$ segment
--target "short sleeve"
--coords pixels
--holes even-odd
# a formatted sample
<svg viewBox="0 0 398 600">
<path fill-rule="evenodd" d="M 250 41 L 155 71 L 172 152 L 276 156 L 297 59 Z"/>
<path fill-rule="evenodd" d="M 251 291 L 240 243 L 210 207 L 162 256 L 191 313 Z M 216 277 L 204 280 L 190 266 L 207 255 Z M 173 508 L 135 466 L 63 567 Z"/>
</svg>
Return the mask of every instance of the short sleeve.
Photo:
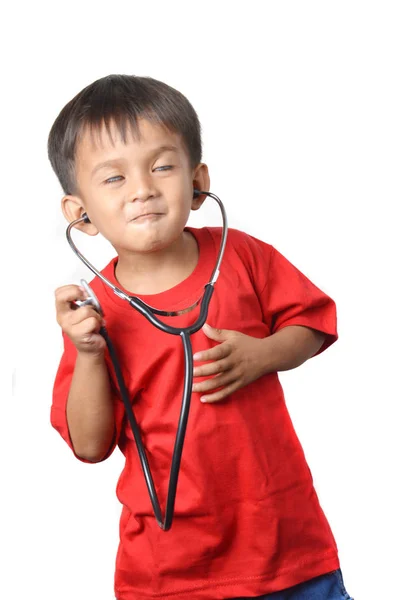
<svg viewBox="0 0 398 600">
<path fill-rule="evenodd" d="M 287 326 L 298 325 L 308 327 L 321 332 L 327 336 L 317 355 L 322 352 L 337 340 L 337 319 L 335 302 L 326 294 L 317 287 L 302 273 L 280 253 L 272 247 L 268 268 L 268 274 L 264 288 L 260 293 L 260 300 L 265 320 L 268 324 L 272 334 Z"/>
<path fill-rule="evenodd" d="M 75 453 L 69 432 L 66 414 L 66 407 L 77 354 L 75 347 L 67 336 L 63 333 L 64 346 L 64 350 L 55 379 L 53 390 L 53 394 L 50 419 L 52 425 L 66 442 L 80 461 L 90 463 L 90 461 L 83 459 Z M 124 413 L 124 409 L 123 404 L 115 391 L 113 395 L 115 419 L 115 435 L 111 446 L 103 460 L 109 457 L 118 443 L 123 423 Z"/>
</svg>

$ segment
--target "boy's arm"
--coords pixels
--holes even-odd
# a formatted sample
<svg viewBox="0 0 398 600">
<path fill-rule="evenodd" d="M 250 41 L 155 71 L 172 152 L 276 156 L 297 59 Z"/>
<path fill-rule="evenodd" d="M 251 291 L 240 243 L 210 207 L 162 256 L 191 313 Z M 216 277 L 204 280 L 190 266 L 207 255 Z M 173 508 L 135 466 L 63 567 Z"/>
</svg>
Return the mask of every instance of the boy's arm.
<svg viewBox="0 0 398 600">
<path fill-rule="evenodd" d="M 115 410 L 105 358 L 106 343 L 99 331 L 103 321 L 101 316 L 89 305 L 76 309 L 75 301 L 85 299 L 84 289 L 71 285 L 56 289 L 56 299 L 57 321 L 66 335 L 66 339 L 69 350 L 69 359 L 67 367 L 57 375 L 57 398 L 64 397 L 63 403 L 57 402 L 52 411 L 52 422 L 72 447 L 78 458 L 91 462 L 97 462 L 105 458 L 110 451 L 115 433 Z"/>
<path fill-rule="evenodd" d="M 287 259 L 271 246 L 244 234 L 234 234 L 239 253 L 243 257 L 253 282 L 253 290 L 260 304 L 263 320 L 270 334 L 263 339 L 254 338 L 235 331 L 204 329 L 205 334 L 220 344 L 209 350 L 195 355 L 196 360 L 214 362 L 194 368 L 194 376 L 211 378 L 194 385 L 193 391 L 206 394 L 202 400 L 208 402 L 221 400 L 236 390 L 268 373 L 287 370 L 297 367 L 313 356 L 322 352 L 337 340 L 336 309 L 334 301 L 317 287 Z M 208 396 L 210 390 L 214 391 Z"/>
<path fill-rule="evenodd" d="M 97 462 L 103 459 L 111 447 L 115 431 L 114 409 L 106 363 L 103 355 L 82 354 L 78 353 L 68 398 L 66 412 L 69 431 L 74 450 L 77 456 L 91 462 Z"/>
<path fill-rule="evenodd" d="M 326 338 L 326 334 L 304 326 L 288 326 L 268 337 L 262 340 L 261 350 L 259 358 L 259 362 L 262 366 L 264 370 L 264 374 L 272 372 L 289 370 L 298 367 L 318 352 L 322 346 Z"/>
</svg>

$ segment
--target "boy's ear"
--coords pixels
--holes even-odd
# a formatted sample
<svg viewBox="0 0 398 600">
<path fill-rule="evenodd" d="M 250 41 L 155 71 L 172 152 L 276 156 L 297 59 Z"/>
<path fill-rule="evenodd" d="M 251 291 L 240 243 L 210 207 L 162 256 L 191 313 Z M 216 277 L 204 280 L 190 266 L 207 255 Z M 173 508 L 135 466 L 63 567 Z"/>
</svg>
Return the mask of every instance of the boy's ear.
<svg viewBox="0 0 398 600">
<path fill-rule="evenodd" d="M 194 189 L 201 191 L 209 191 L 210 187 L 210 179 L 207 165 L 203 163 L 199 163 L 194 172 L 193 179 L 193 185 Z M 203 203 L 206 198 L 204 194 L 192 199 L 191 210 L 197 210 L 201 207 Z"/>
<path fill-rule="evenodd" d="M 81 217 L 86 213 L 81 200 L 78 196 L 68 195 L 62 198 L 61 205 L 62 211 L 67 221 L 71 222 Z M 98 234 L 98 229 L 91 222 L 89 223 L 82 222 L 74 226 L 78 229 L 89 235 L 93 236 Z"/>
</svg>

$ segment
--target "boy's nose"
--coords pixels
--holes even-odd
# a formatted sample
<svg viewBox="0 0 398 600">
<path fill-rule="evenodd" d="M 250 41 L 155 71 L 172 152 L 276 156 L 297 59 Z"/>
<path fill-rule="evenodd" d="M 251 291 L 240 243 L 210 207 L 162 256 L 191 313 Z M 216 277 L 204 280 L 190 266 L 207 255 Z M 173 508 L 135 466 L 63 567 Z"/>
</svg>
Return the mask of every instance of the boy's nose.
<svg viewBox="0 0 398 600">
<path fill-rule="evenodd" d="M 137 201 L 144 202 L 149 199 L 155 196 L 156 192 L 153 183 L 149 177 L 142 176 L 135 179 L 129 191 L 129 201 Z"/>
</svg>

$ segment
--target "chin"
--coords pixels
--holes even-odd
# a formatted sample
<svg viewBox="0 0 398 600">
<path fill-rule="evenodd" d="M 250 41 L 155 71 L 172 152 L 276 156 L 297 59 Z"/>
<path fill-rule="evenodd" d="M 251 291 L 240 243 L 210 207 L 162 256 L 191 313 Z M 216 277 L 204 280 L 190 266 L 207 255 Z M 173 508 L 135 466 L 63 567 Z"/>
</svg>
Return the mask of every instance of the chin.
<svg viewBox="0 0 398 600">
<path fill-rule="evenodd" d="M 131 248 L 131 251 L 146 254 L 161 251 L 168 247 L 171 242 L 167 239 L 165 239 L 160 236 L 156 236 L 151 239 L 145 240 L 138 244 L 134 244 L 134 248 Z"/>
</svg>

